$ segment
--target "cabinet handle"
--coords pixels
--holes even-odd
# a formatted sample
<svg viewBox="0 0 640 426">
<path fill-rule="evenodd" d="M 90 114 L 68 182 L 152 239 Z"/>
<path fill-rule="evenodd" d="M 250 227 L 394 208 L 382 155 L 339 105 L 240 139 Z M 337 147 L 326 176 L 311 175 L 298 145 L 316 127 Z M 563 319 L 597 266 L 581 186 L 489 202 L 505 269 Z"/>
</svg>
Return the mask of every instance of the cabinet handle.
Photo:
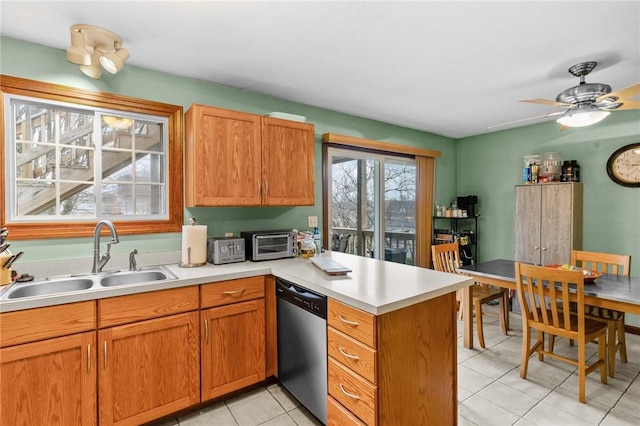
<svg viewBox="0 0 640 426">
<path fill-rule="evenodd" d="M 209 337 L 208 322 L 205 318 L 205 342 L 208 344 Z"/>
<path fill-rule="evenodd" d="M 224 291 L 223 294 L 228 295 L 232 295 L 244 292 L 246 290 L 244 289 L 240 289 L 238 290 L 228 291 Z"/>
<path fill-rule="evenodd" d="M 104 358 L 104 367 L 106 370 L 107 366 L 107 341 L 105 340 L 103 344 Z"/>
<path fill-rule="evenodd" d="M 267 179 L 265 178 L 264 182 L 265 188 L 265 197 L 268 197 L 269 193 L 269 188 Z"/>
<path fill-rule="evenodd" d="M 547 249 L 548 248 L 544 247 L 543 246 L 542 251 L 546 251 Z"/>
<path fill-rule="evenodd" d="M 359 400 L 360 399 L 359 395 L 353 394 L 350 393 L 345 390 L 342 384 L 339 384 L 339 386 L 342 392 L 349 397 Z"/>
<path fill-rule="evenodd" d="M 342 322 L 350 325 L 357 326 L 359 325 L 359 323 L 355 321 L 351 321 L 346 319 L 340 314 L 339 313 L 339 318 Z"/>
<path fill-rule="evenodd" d="M 359 356 L 355 355 L 352 355 L 345 352 L 342 347 L 339 347 L 339 352 L 344 356 L 351 359 L 359 360 Z"/>
<path fill-rule="evenodd" d="M 535 246 L 534 245 L 534 250 L 539 250 L 540 248 L 541 247 Z"/>
<path fill-rule="evenodd" d="M 87 374 L 90 374 L 91 370 L 91 346 L 89 343 L 87 346 Z"/>
<path fill-rule="evenodd" d="M 259 180 L 257 180 L 257 197 L 260 198 L 261 196 L 261 181 Z"/>
</svg>

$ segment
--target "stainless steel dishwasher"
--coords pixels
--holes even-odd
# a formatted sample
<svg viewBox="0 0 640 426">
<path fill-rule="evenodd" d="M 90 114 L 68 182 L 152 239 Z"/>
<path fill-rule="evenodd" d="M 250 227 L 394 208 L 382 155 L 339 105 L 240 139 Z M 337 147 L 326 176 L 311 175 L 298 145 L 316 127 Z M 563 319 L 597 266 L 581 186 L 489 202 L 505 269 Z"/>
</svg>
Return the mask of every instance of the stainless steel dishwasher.
<svg viewBox="0 0 640 426">
<path fill-rule="evenodd" d="M 326 297 L 282 279 L 276 277 L 278 357 L 278 380 L 296 399 L 325 425 L 327 421 L 327 334 L 326 328 L 327 308 L 327 301 Z"/>
</svg>

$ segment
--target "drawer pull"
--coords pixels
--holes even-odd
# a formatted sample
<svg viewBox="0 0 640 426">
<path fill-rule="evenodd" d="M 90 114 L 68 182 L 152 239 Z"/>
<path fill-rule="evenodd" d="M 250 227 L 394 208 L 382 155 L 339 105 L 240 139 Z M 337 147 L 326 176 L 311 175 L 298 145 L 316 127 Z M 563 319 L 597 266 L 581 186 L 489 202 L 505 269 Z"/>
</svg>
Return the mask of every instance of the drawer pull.
<svg viewBox="0 0 640 426">
<path fill-rule="evenodd" d="M 209 335 L 208 320 L 205 320 L 205 341 L 207 345 L 209 341 Z"/>
<path fill-rule="evenodd" d="M 355 326 L 358 326 L 359 324 L 359 323 L 355 321 L 351 321 L 346 319 L 340 314 L 339 313 L 339 318 L 343 323 Z"/>
<path fill-rule="evenodd" d="M 342 384 L 339 384 L 339 386 L 342 392 L 347 396 L 354 399 L 358 400 L 360 399 L 359 395 L 353 394 L 350 393 L 345 390 Z"/>
<path fill-rule="evenodd" d="M 104 350 L 104 369 L 108 368 L 107 367 L 107 341 L 105 340 L 103 344 Z"/>
<path fill-rule="evenodd" d="M 91 346 L 89 343 L 87 346 L 87 374 L 90 374 L 91 370 Z"/>
<path fill-rule="evenodd" d="M 245 291 L 245 289 L 238 289 L 240 290 L 224 291 L 223 294 L 228 295 L 233 295 L 241 293 Z"/>
<path fill-rule="evenodd" d="M 351 359 L 359 360 L 359 356 L 355 355 L 352 355 L 345 352 L 342 347 L 339 347 L 339 352 L 344 356 Z"/>
</svg>

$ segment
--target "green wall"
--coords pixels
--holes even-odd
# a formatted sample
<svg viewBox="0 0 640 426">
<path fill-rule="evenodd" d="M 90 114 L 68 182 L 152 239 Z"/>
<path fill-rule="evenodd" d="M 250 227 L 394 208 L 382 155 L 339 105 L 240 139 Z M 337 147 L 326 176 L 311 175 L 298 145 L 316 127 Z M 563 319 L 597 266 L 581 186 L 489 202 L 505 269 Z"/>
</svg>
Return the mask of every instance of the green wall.
<svg viewBox="0 0 640 426">
<path fill-rule="evenodd" d="M 609 178 L 606 172 L 606 164 L 610 155 L 619 148 L 630 143 L 640 142 L 640 111 L 619 111 L 612 114 L 602 122 L 586 128 L 576 128 L 560 131 L 559 126 L 555 121 L 461 139 L 457 141 L 457 193 L 479 195 L 479 259 L 514 258 L 514 186 L 522 183 L 522 169 L 525 155 L 559 151 L 564 159 L 574 159 L 578 161 L 584 190 L 583 203 L 583 250 L 632 254 L 631 275 L 640 276 L 640 188 L 629 188 L 618 185 Z"/>
<path fill-rule="evenodd" d="M 198 103 L 260 114 L 276 111 L 305 115 L 309 123 L 314 123 L 316 136 L 316 206 L 303 207 L 219 208 L 194 208 L 185 210 L 185 222 L 191 216 L 195 216 L 199 223 L 207 224 L 209 236 L 218 236 L 228 232 L 238 233 L 243 230 L 289 228 L 307 229 L 307 216 L 314 215 L 322 219 L 321 160 L 321 134 L 329 132 L 441 151 L 443 157 L 437 161 L 436 184 L 436 199 L 452 199 L 455 195 L 456 146 L 453 139 L 280 99 L 197 80 L 126 65 L 118 75 L 103 74 L 100 80 L 93 80 L 80 72 L 77 65 L 67 62 L 65 51 L 6 37 L 0 37 L 0 74 L 66 85 L 92 91 L 101 91 L 178 105 L 186 110 L 193 103 Z M 74 238 L 76 239 L 12 241 L 12 249 L 26 251 L 22 261 L 70 258 L 92 256 L 93 243 L 91 238 Z M 120 243 L 112 248 L 112 254 L 128 253 L 135 248 L 142 252 L 180 251 L 181 233 L 123 236 Z"/>
</svg>

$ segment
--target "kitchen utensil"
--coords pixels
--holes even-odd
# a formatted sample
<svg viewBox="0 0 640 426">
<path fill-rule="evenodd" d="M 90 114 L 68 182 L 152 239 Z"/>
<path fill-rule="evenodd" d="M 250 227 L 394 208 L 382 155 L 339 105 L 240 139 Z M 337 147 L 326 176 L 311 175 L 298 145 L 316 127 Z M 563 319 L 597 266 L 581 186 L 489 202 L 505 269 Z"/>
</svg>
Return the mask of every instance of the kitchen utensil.
<svg viewBox="0 0 640 426">
<path fill-rule="evenodd" d="M 10 244 L 6 243 L 8 244 L 4 244 L 0 245 L 0 253 L 3 253 L 9 248 Z"/>
<path fill-rule="evenodd" d="M 15 261 L 16 261 L 25 253 L 22 251 L 13 255 L 4 263 L 3 268 L 4 269 L 10 269 L 10 268 Z"/>
</svg>

